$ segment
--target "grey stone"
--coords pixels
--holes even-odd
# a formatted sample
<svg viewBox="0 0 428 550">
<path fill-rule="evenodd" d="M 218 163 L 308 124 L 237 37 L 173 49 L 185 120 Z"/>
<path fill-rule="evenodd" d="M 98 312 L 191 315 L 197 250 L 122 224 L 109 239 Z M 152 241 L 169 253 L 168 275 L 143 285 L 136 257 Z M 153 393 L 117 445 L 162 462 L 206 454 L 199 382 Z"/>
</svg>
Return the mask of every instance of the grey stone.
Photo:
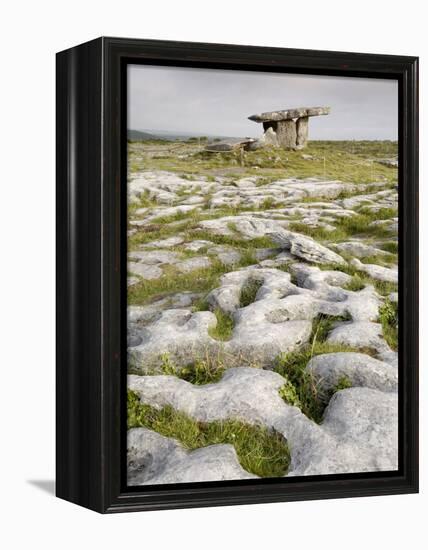
<svg viewBox="0 0 428 550">
<path fill-rule="evenodd" d="M 290 251 L 293 255 L 314 263 L 319 263 L 346 264 L 345 260 L 340 256 L 326 247 L 318 243 L 312 238 L 296 233 L 282 229 L 280 229 L 271 233 L 272 239 L 286 249 Z"/>
<path fill-rule="evenodd" d="M 300 117 L 296 122 L 296 134 L 297 132 L 296 141 L 296 148 L 299 149 L 303 148 L 307 145 L 308 135 L 308 129 L 309 121 L 308 117 Z"/>
<path fill-rule="evenodd" d="M 164 354 L 168 354 L 177 365 L 187 365 L 192 357 L 203 357 L 211 347 L 217 344 L 208 334 L 208 329 L 216 326 L 217 321 L 214 313 L 203 311 L 194 313 L 185 309 L 169 309 L 161 312 L 159 317 L 151 324 L 142 328 L 139 333 L 141 338 L 141 344 L 128 349 L 134 372 L 158 372 Z"/>
<path fill-rule="evenodd" d="M 173 236 L 165 239 L 163 239 L 152 241 L 144 245 L 141 246 L 144 248 L 168 248 L 177 246 L 183 243 L 184 239 L 181 237 L 177 236 Z"/>
<path fill-rule="evenodd" d="M 379 266 L 375 264 L 364 264 L 355 258 L 351 261 L 351 265 L 357 268 L 357 269 L 366 273 L 371 277 L 378 280 L 387 282 L 398 283 L 398 268 L 390 268 Z"/>
<path fill-rule="evenodd" d="M 257 295 L 257 299 L 274 298 L 280 298 L 291 293 L 296 293 L 295 288 L 290 281 L 290 274 L 274 269 L 256 269 L 249 267 L 238 271 L 230 272 L 222 276 L 220 280 L 221 285 L 209 293 L 207 297 L 208 302 L 215 308 L 218 307 L 225 312 L 230 314 L 237 310 L 240 306 L 240 296 L 241 292 L 245 286 L 254 282 L 260 285 Z"/>
<path fill-rule="evenodd" d="M 230 139 L 217 142 L 210 143 L 206 145 L 205 150 L 209 152 L 229 152 L 238 149 L 247 147 L 255 141 L 254 138 L 245 138 L 241 139 L 237 138 L 238 139 Z"/>
<path fill-rule="evenodd" d="M 390 254 L 378 248 L 363 243 L 358 241 L 351 241 L 337 244 L 336 247 L 341 251 L 349 253 L 358 258 L 362 258 L 366 257 L 379 255 L 382 256 L 390 256 Z"/>
<path fill-rule="evenodd" d="M 174 376 L 146 376 L 128 375 L 128 387 L 140 397 L 142 403 L 157 407 L 169 405 L 175 409 L 185 413 L 194 419 L 201 422 L 209 422 L 234 418 L 244 422 L 272 427 L 276 419 L 282 418 L 289 419 L 299 413 L 298 409 L 286 404 L 279 395 L 278 391 L 284 383 L 283 377 L 276 373 L 254 368 L 238 367 L 227 370 L 219 382 L 205 385 L 193 385 Z"/>
<path fill-rule="evenodd" d="M 389 167 L 396 168 L 398 167 L 398 159 L 392 158 L 388 159 L 378 159 L 377 162 L 381 164 Z"/>
<path fill-rule="evenodd" d="M 175 294 L 162 297 L 150 303 L 141 306 L 129 305 L 127 309 L 128 324 L 146 324 L 155 321 L 159 316 L 161 312 L 167 309 L 176 309 L 189 308 L 195 301 L 201 297 L 201 294 L 188 291 L 184 291 Z"/>
<path fill-rule="evenodd" d="M 324 417 L 323 427 L 340 439 L 343 443 L 352 445 L 364 461 L 371 456 L 373 463 L 373 470 L 397 469 L 398 455 L 398 397 L 396 392 L 389 393 L 367 388 L 352 388 L 347 390 L 343 390 L 335 394 L 325 412 Z"/>
<path fill-rule="evenodd" d="M 208 254 L 216 255 L 219 261 L 225 265 L 229 265 L 233 266 L 239 263 L 241 259 L 241 254 L 237 251 L 232 248 L 223 246 L 222 245 L 213 247 L 208 250 Z"/>
<path fill-rule="evenodd" d="M 289 442 L 293 459 L 288 476 L 316 475 L 384 471 L 396 470 L 398 466 L 398 413 L 397 392 L 389 393 L 367 388 L 356 387 L 340 391 L 335 394 L 325 412 L 323 423 L 319 426 L 305 422 L 300 418 L 296 418 L 293 425 L 289 427 Z"/>
<path fill-rule="evenodd" d="M 262 261 L 267 259 L 270 258 L 278 253 L 280 249 L 272 248 L 260 248 L 254 250 L 254 254 L 255 258 L 259 261 Z"/>
<path fill-rule="evenodd" d="M 210 220 L 204 220 L 199 222 L 199 226 L 204 229 L 211 231 L 216 234 L 230 236 L 235 236 L 237 231 L 245 239 L 252 239 L 265 236 L 270 232 L 281 229 L 281 223 L 273 220 L 267 220 L 248 215 L 244 215 L 240 216 L 231 216 Z M 234 229 L 230 229 L 232 225 Z"/>
<path fill-rule="evenodd" d="M 319 312 L 326 314 L 339 316 L 349 314 L 354 321 L 374 321 L 378 318 L 379 308 L 381 301 L 373 286 L 368 286 L 360 291 L 350 291 L 340 288 L 340 285 L 344 285 L 351 279 L 349 275 L 336 271 L 323 271 L 316 267 L 300 263 L 291 265 L 290 268 L 291 273 L 296 277 L 299 285 L 304 288 L 313 291 L 313 300 L 319 300 Z"/>
<path fill-rule="evenodd" d="M 128 271 L 133 274 L 141 277 L 147 280 L 157 279 L 161 277 L 163 273 L 162 269 L 155 265 L 149 265 L 141 263 L 133 262 L 128 262 Z"/>
<path fill-rule="evenodd" d="M 257 478 L 240 467 L 234 446 L 227 444 L 213 445 L 191 451 L 184 449 L 176 440 L 165 437 L 145 428 L 135 428 L 128 431 L 128 484 L 132 486 L 139 485 L 149 485 L 175 483 L 214 481 Z"/>
<path fill-rule="evenodd" d="M 300 108 L 295 108 L 283 110 L 264 112 L 260 114 L 254 115 L 249 116 L 248 118 L 253 121 L 261 123 L 261 122 L 278 121 L 297 119 L 301 117 L 317 116 L 322 115 L 326 115 L 330 113 L 330 107 L 302 107 Z"/>
<path fill-rule="evenodd" d="M 204 269 L 210 267 L 211 263 L 210 259 L 204 255 L 200 257 L 192 257 L 181 261 L 175 264 L 175 266 L 178 270 L 187 273 L 199 269 Z"/>
<path fill-rule="evenodd" d="M 340 352 L 319 355 L 311 359 L 306 367 L 306 371 L 312 374 L 317 379 L 319 386 L 325 390 L 330 390 L 336 386 L 342 377 L 348 379 L 353 386 L 357 386 L 366 387 L 383 391 L 396 391 L 398 384 L 398 371 L 388 364 L 373 358 L 365 354 L 349 352 Z"/>
<path fill-rule="evenodd" d="M 128 254 L 129 259 L 140 262 L 144 264 L 151 265 L 173 264 L 179 259 L 179 255 L 175 252 L 162 250 L 144 250 L 140 251 L 133 251 Z"/>
<path fill-rule="evenodd" d="M 204 240 L 195 240 L 184 245 L 184 248 L 192 252 L 197 252 L 202 249 L 207 247 L 213 245 L 212 241 Z"/>
<path fill-rule="evenodd" d="M 391 302 L 399 303 L 398 302 L 398 293 L 396 292 L 391 292 L 388 297 Z"/>
<path fill-rule="evenodd" d="M 268 122 L 264 123 L 265 129 L 270 128 L 266 125 L 272 124 L 274 125 L 273 129 L 275 130 L 278 142 L 281 147 L 288 149 L 292 149 L 296 148 L 297 142 L 297 137 L 296 122 L 293 120 L 286 120 L 272 123 Z"/>
<path fill-rule="evenodd" d="M 261 138 L 258 139 L 249 145 L 249 150 L 255 150 L 266 147 L 278 147 L 279 145 L 278 138 L 276 133 L 272 127 L 268 127 Z"/>
<path fill-rule="evenodd" d="M 140 281 L 141 280 L 137 277 L 133 276 L 129 276 L 128 278 L 127 276 L 127 286 L 130 287 L 131 287 L 139 283 Z"/>
<path fill-rule="evenodd" d="M 204 197 L 194 195 L 194 196 L 185 197 L 181 202 L 182 205 L 198 205 L 204 203 L 205 201 Z"/>
<path fill-rule="evenodd" d="M 238 309 L 234 314 L 235 326 L 233 330 L 233 337 L 226 349 L 236 357 L 240 357 L 244 360 L 269 367 L 279 354 L 293 351 L 297 349 L 308 341 L 312 330 L 311 315 L 314 308 L 306 296 L 293 295 L 281 300 L 275 299 L 268 299 L 258 300 L 243 308 Z"/>
<path fill-rule="evenodd" d="M 332 331 L 328 337 L 327 341 L 332 343 L 348 345 L 355 348 L 370 348 L 374 349 L 380 353 L 386 351 L 391 351 L 383 337 L 381 324 L 377 323 L 362 321 L 350 322 L 344 323 L 332 330 Z"/>
</svg>

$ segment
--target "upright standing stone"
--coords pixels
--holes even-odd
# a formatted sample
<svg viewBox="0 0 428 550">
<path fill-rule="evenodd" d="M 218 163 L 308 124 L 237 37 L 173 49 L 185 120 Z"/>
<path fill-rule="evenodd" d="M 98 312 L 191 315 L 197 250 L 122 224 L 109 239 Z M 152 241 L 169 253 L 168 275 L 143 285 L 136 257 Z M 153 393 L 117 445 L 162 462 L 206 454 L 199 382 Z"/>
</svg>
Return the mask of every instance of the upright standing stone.
<svg viewBox="0 0 428 550">
<path fill-rule="evenodd" d="M 281 121 L 277 123 L 277 136 L 279 145 L 284 148 L 289 149 L 294 148 L 296 144 L 297 135 L 296 128 L 296 122 L 293 119 Z"/>
<path fill-rule="evenodd" d="M 308 135 L 309 117 L 302 117 L 297 119 L 296 124 L 296 131 L 297 135 L 296 142 L 296 149 L 302 149 L 307 145 Z"/>
</svg>

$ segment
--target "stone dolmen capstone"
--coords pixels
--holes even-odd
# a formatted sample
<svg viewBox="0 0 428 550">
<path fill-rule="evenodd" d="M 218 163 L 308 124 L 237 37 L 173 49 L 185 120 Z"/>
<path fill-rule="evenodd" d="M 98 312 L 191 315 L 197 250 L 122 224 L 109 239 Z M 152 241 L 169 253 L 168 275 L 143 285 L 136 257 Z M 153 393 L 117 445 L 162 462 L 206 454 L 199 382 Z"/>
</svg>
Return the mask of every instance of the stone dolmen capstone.
<svg viewBox="0 0 428 550">
<path fill-rule="evenodd" d="M 309 117 L 329 114 L 331 107 L 303 107 L 284 110 L 266 112 L 248 117 L 251 120 L 259 123 L 263 123 L 264 132 L 275 132 L 279 147 L 287 149 L 301 149 L 306 146 L 308 138 L 308 133 Z"/>
</svg>

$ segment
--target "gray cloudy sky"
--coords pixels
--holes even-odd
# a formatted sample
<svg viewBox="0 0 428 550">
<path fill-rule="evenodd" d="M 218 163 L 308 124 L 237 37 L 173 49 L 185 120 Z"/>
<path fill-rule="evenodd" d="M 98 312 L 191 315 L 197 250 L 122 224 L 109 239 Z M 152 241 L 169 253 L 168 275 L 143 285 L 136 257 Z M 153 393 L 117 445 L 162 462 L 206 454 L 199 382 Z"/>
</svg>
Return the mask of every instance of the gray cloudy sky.
<svg viewBox="0 0 428 550">
<path fill-rule="evenodd" d="M 331 114 L 327 116 L 311 117 L 309 139 L 398 139 L 398 86 L 395 80 L 284 74 L 255 72 L 130 65 L 128 69 L 128 128 L 138 130 L 150 129 L 189 133 L 231 136 L 259 136 L 262 132 L 262 126 L 246 118 L 252 114 L 272 110 L 306 106 L 331 106 Z"/>
</svg>

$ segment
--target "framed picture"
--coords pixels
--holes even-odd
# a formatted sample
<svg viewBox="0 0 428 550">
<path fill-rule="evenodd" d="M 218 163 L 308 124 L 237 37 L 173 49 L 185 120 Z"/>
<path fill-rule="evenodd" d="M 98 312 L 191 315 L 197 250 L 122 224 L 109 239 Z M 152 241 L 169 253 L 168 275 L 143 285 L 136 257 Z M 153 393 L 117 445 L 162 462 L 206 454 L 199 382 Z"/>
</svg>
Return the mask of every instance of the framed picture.
<svg viewBox="0 0 428 550">
<path fill-rule="evenodd" d="M 408 493 L 418 492 L 418 91 L 417 58 L 410 57 L 161 41 L 100 38 L 57 54 L 57 496 L 100 512 L 114 512 Z"/>
</svg>

